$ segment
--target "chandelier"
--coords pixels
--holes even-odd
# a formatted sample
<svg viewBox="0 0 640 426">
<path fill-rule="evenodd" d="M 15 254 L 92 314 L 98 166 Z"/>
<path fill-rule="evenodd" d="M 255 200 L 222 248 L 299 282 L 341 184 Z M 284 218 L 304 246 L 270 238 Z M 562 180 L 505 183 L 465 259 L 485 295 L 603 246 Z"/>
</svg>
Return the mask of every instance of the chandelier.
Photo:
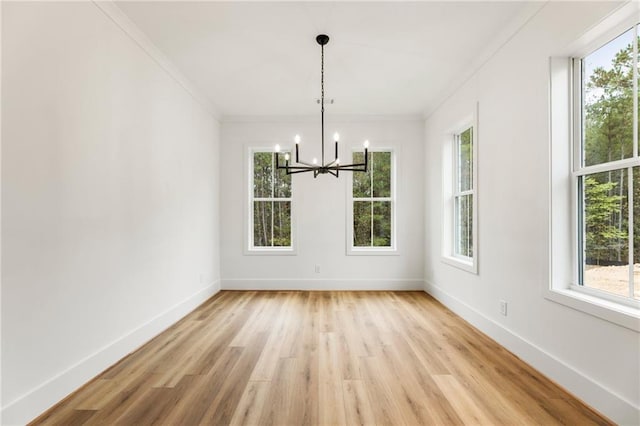
<svg viewBox="0 0 640 426">
<path fill-rule="evenodd" d="M 289 153 L 285 153 L 285 164 L 281 166 L 279 159 L 280 145 L 275 145 L 276 159 L 276 169 L 285 169 L 287 175 L 299 173 L 312 172 L 315 178 L 320 174 L 330 174 L 338 178 L 340 171 L 367 172 L 368 168 L 368 154 L 369 140 L 364 141 L 364 162 L 360 163 L 346 164 L 341 164 L 338 154 L 339 133 L 334 133 L 335 153 L 334 159 L 326 163 L 325 162 L 324 123 L 324 46 L 329 42 L 329 35 L 321 34 L 316 37 L 317 42 L 321 47 L 321 98 L 319 102 L 321 106 L 321 160 L 319 165 L 317 158 L 313 158 L 311 163 L 299 160 L 299 147 L 301 140 L 300 136 L 296 135 L 294 139 L 295 143 L 295 162 L 290 163 L 291 159 Z"/>
</svg>

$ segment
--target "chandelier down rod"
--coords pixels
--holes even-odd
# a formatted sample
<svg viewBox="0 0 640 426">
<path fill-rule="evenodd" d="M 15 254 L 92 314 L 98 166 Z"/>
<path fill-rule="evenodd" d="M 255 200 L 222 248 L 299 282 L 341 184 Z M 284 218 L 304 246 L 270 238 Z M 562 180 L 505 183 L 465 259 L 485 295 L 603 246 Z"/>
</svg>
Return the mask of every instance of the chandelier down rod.
<svg viewBox="0 0 640 426">
<path fill-rule="evenodd" d="M 309 172 L 313 172 L 315 178 L 320 174 L 330 174 L 339 178 L 339 171 L 363 172 L 367 172 L 368 168 L 368 154 L 369 140 L 364 141 L 364 161 L 360 163 L 345 164 L 341 164 L 338 154 L 339 133 L 334 133 L 335 154 L 334 159 L 325 164 L 324 117 L 324 47 L 329 41 L 329 35 L 321 34 L 316 37 L 317 42 L 321 48 L 321 151 L 321 160 L 320 165 L 315 157 L 311 163 L 300 160 L 299 147 L 301 140 L 300 136 L 296 135 L 294 139 L 295 143 L 295 162 L 291 161 L 290 154 L 285 153 L 285 164 L 281 165 L 279 161 L 279 155 L 276 156 L 276 169 L 285 170 L 287 175 Z M 280 146 L 276 144 L 275 149 L 276 154 L 280 153 Z"/>
</svg>

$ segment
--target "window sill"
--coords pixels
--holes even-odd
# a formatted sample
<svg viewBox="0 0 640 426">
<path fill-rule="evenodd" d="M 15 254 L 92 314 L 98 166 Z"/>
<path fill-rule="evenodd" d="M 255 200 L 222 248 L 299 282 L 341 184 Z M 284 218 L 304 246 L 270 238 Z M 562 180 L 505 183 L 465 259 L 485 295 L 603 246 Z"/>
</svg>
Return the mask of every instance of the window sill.
<svg viewBox="0 0 640 426">
<path fill-rule="evenodd" d="M 263 256 L 261 255 L 270 256 L 274 255 L 277 256 L 293 256 L 297 255 L 297 251 L 293 248 L 287 247 L 278 248 L 280 247 L 267 247 L 263 248 L 254 248 L 246 249 L 244 253 L 246 255 L 250 255 Z"/>
<path fill-rule="evenodd" d="M 640 309 L 607 300 L 572 289 L 548 289 L 544 297 L 552 301 L 621 326 L 640 333 Z"/>
<path fill-rule="evenodd" d="M 394 248 L 384 247 L 362 247 L 354 248 L 352 247 L 347 249 L 347 255 L 362 256 L 395 256 L 399 255 L 398 251 Z"/>
<path fill-rule="evenodd" d="M 442 262 L 443 262 L 449 265 L 457 268 L 474 274 L 478 274 L 476 262 L 470 258 L 464 258 L 449 256 L 444 256 L 444 254 L 441 258 Z"/>
</svg>

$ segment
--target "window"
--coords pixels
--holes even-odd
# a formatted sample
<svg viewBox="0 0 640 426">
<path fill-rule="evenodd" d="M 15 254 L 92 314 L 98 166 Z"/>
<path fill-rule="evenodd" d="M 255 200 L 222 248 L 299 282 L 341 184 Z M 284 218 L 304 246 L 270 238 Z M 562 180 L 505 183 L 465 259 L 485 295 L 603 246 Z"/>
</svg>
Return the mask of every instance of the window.
<svg viewBox="0 0 640 426">
<path fill-rule="evenodd" d="M 637 292 L 640 281 L 640 217 L 640 159 L 638 155 L 638 28 L 637 3 L 622 6 L 572 43 L 573 56 L 550 57 L 550 167 L 549 280 L 542 292 L 547 299 L 635 331 L 640 331 L 640 303 Z"/>
<path fill-rule="evenodd" d="M 249 230 L 249 251 L 270 252 L 286 251 L 291 252 L 293 248 L 292 227 L 292 183 L 291 176 L 287 175 L 285 171 L 276 169 L 276 155 L 280 155 L 278 161 L 283 165 L 286 152 L 274 153 L 270 151 L 250 150 L 250 177 Z"/>
<path fill-rule="evenodd" d="M 473 127 L 469 127 L 460 133 L 454 136 L 455 140 L 454 145 L 455 152 L 454 183 L 453 197 L 454 207 L 454 255 L 470 259 L 473 258 L 473 199 L 474 195 L 473 168 Z"/>
<path fill-rule="evenodd" d="M 577 262 L 574 283 L 579 290 L 614 301 L 640 300 L 640 160 L 638 146 L 638 26 L 635 25 L 586 55 L 573 60 L 574 74 L 574 97 L 575 112 L 572 184 L 576 195 L 574 206 L 577 232 L 575 258 Z"/>
<path fill-rule="evenodd" d="M 350 254 L 371 254 L 395 251 L 395 200 L 394 177 L 394 156 L 392 151 L 388 150 L 368 151 L 368 169 L 367 173 L 357 172 L 352 173 L 351 189 L 350 214 L 349 221 L 351 225 L 348 233 Z M 361 163 L 365 161 L 362 152 L 353 152 L 353 163 Z"/>
<path fill-rule="evenodd" d="M 477 274 L 477 161 L 477 104 L 476 111 L 460 121 L 452 128 L 451 132 L 445 135 L 442 166 L 443 180 L 443 218 L 442 261 L 456 267 Z"/>
</svg>

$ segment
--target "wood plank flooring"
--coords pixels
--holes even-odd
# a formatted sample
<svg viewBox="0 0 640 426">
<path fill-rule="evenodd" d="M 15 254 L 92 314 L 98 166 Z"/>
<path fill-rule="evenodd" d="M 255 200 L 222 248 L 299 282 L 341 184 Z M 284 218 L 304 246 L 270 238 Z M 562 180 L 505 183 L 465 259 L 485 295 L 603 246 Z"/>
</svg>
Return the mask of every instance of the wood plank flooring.
<svg viewBox="0 0 640 426">
<path fill-rule="evenodd" d="M 122 425 L 145 424 L 174 425 L 403 425 L 494 425 L 612 424 L 461 319 L 424 292 L 242 292 L 222 291 L 169 329 L 103 373 L 35 420 L 31 424 L 88 425 Z"/>
</svg>

